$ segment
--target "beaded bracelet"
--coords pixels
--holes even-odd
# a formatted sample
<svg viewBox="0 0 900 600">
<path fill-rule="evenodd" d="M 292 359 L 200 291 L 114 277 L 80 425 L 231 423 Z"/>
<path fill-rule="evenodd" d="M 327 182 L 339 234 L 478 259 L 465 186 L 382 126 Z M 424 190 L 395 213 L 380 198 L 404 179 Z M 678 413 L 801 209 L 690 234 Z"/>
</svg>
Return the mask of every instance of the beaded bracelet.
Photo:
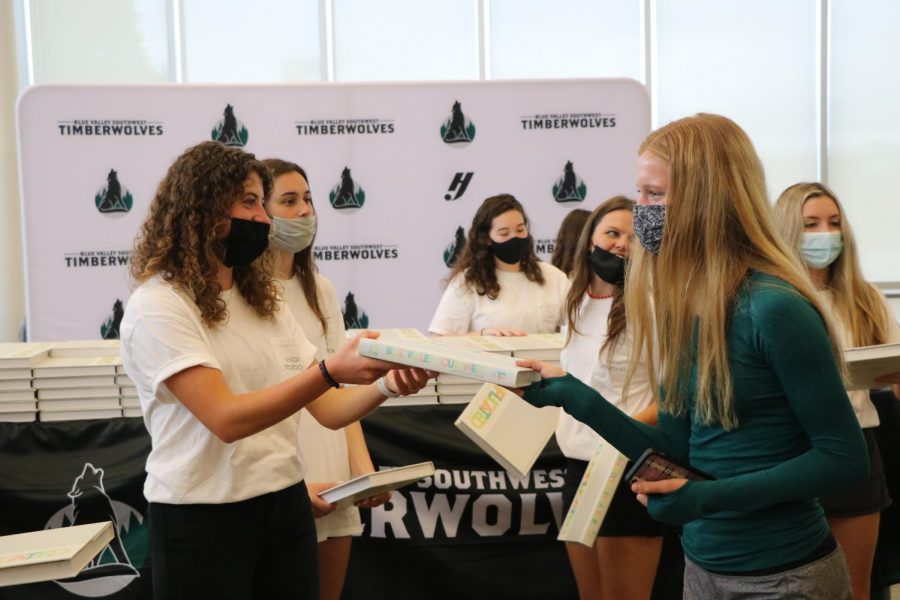
<svg viewBox="0 0 900 600">
<path fill-rule="evenodd" d="M 318 364 L 321 373 L 326 382 L 331 386 L 335 388 L 339 388 L 340 384 L 334 379 L 328 371 L 325 364 L 325 360 L 323 358 Z"/>
</svg>

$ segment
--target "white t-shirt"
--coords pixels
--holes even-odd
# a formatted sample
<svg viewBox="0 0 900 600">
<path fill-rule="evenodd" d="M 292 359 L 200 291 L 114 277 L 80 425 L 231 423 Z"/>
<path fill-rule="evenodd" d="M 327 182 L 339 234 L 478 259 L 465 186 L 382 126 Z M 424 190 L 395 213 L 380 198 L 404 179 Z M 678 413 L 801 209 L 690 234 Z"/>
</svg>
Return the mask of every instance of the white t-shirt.
<svg viewBox="0 0 900 600">
<path fill-rule="evenodd" d="M 320 360 L 335 352 L 345 341 L 345 329 L 342 315 L 332 283 L 318 272 L 314 274 L 319 305 L 328 326 L 327 335 L 323 330 L 322 324 L 309 305 L 298 278 L 279 281 L 283 288 L 285 303 L 311 343 L 316 346 L 316 359 Z M 307 464 L 306 481 L 311 482 L 345 481 L 351 477 L 347 440 L 344 429 L 332 430 L 322 425 L 304 408 L 300 413 L 300 421 L 298 443 Z M 363 531 L 358 508 L 352 505 L 335 511 L 315 520 L 318 540 L 322 541 L 329 538 L 356 535 Z"/>
<path fill-rule="evenodd" d="M 160 278 L 153 278 L 141 285 L 130 297 L 121 325 L 121 350 L 125 371 L 135 383 L 152 446 L 146 465 L 147 477 L 143 491 L 148 501 L 176 504 L 235 502 L 286 488 L 302 480 L 305 473 L 304 459 L 297 450 L 298 413 L 260 432 L 229 444 L 216 437 L 171 393 L 164 383 L 167 378 L 188 368 L 199 365 L 221 370 L 232 393 L 240 394 L 274 385 L 306 369 L 314 360 L 315 350 L 288 311 L 277 311 L 271 319 L 260 318 L 234 287 L 220 294 L 228 309 L 228 320 L 210 329 L 204 324 L 196 304 L 185 294 Z"/>
<path fill-rule="evenodd" d="M 877 427 L 880 423 L 877 410 L 871 400 L 868 390 L 848 390 L 848 395 L 861 428 Z M 838 312 L 833 309 L 833 299 L 831 290 L 823 290 L 818 293 L 832 316 L 837 335 L 843 349 L 855 347 L 849 328 L 840 320 Z M 900 329 L 886 298 L 878 292 L 889 316 L 888 343 L 900 343 Z"/>
<path fill-rule="evenodd" d="M 561 367 L 579 380 L 595 389 L 608 401 L 627 414 L 633 415 L 649 407 L 654 400 L 645 364 L 638 368 L 632 380 L 627 401 L 621 398 L 621 394 L 628 365 L 631 341 L 626 331 L 622 333 L 610 357 L 605 349 L 601 355 L 600 349 L 607 336 L 608 315 L 613 302 L 612 298 L 597 299 L 591 298 L 586 294 L 580 307 L 576 322 L 577 331 L 561 353 Z M 557 442 L 566 457 L 589 461 L 602 438 L 594 430 L 561 410 L 556 434 Z"/>
<path fill-rule="evenodd" d="M 450 281 L 444 293 L 428 330 L 433 333 L 443 335 L 463 335 L 486 328 L 505 327 L 522 329 L 528 333 L 553 333 L 564 322 L 563 309 L 570 282 L 564 273 L 549 263 L 539 262 L 545 281 L 543 285 L 529 280 L 523 272 L 496 271 L 500 291 L 496 299 L 491 299 L 466 286 L 464 280 L 464 274 L 459 274 Z"/>
</svg>

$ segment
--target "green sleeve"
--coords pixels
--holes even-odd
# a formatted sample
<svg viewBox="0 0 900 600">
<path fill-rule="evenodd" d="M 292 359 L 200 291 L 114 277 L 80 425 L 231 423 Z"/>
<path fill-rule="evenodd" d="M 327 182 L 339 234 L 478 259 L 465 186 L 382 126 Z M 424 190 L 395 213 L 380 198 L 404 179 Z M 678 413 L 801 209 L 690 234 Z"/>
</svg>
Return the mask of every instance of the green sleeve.
<svg viewBox="0 0 900 600">
<path fill-rule="evenodd" d="M 658 426 L 653 427 L 631 418 L 606 400 L 594 389 L 568 373 L 563 377 L 543 379 L 526 388 L 524 399 L 536 406 L 560 406 L 577 420 L 589 426 L 631 460 L 635 460 L 649 447 L 680 460 L 687 461 L 690 424 L 687 417 L 677 417 L 660 413 Z"/>
<path fill-rule="evenodd" d="M 866 478 L 869 470 L 866 445 L 837 368 L 823 321 L 812 305 L 793 291 L 781 289 L 760 294 L 754 299 L 751 311 L 756 351 L 765 357 L 782 386 L 786 399 L 810 442 L 809 450 L 770 468 L 714 481 L 690 482 L 673 494 L 652 496 L 648 506 L 651 516 L 659 520 L 682 524 L 704 515 L 726 510 L 752 511 L 783 502 L 808 499 L 852 485 Z"/>
</svg>

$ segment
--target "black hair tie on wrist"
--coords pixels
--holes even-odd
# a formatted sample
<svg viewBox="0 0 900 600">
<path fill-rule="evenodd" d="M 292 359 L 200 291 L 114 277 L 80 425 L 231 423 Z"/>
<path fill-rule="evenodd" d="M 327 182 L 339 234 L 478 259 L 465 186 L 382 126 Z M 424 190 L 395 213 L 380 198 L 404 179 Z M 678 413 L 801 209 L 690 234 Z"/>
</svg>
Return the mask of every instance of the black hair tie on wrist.
<svg viewBox="0 0 900 600">
<path fill-rule="evenodd" d="M 335 388 L 339 388 L 340 384 L 333 378 L 327 369 L 325 364 L 325 360 L 323 358 L 318 364 L 320 370 L 326 382 L 331 386 Z"/>
</svg>

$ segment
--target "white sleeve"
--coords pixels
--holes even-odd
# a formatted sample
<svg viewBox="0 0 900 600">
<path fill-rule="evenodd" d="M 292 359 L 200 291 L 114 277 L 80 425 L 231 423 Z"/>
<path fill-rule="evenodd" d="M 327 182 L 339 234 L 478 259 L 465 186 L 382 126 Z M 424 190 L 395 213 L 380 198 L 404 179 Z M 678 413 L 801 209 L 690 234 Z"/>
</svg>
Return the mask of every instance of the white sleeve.
<svg viewBox="0 0 900 600">
<path fill-rule="evenodd" d="M 558 315 L 556 315 L 556 327 L 562 327 L 565 323 L 565 307 L 566 299 L 571 282 L 567 276 L 560 270 L 549 263 L 542 262 L 541 265 L 544 271 L 545 285 L 550 286 L 554 294 L 554 302 L 558 308 Z"/>
<path fill-rule="evenodd" d="M 326 353 L 331 354 L 335 352 L 346 343 L 346 331 L 343 319 L 343 315 L 339 307 L 334 287 L 330 280 L 317 274 L 317 283 L 323 310 L 327 324 L 326 343 Z"/>
<path fill-rule="evenodd" d="M 464 283 L 464 274 L 459 274 L 450 281 L 437 308 L 431 323 L 428 328 L 429 332 L 441 335 L 464 335 L 469 332 L 474 309 L 474 296 L 475 292 L 467 288 Z"/>
<path fill-rule="evenodd" d="M 559 284 L 560 308 L 560 319 L 559 326 L 561 327 L 566 324 L 566 317 L 565 313 L 566 309 L 566 302 L 568 294 L 572 284 L 572 280 L 570 279 L 563 273 Z"/>
<path fill-rule="evenodd" d="M 131 324 L 123 333 L 122 347 L 123 359 L 127 374 L 139 385 L 150 390 L 155 397 L 161 400 L 167 395 L 158 393 L 160 385 L 171 376 L 188 368 L 200 365 L 222 370 L 208 343 L 197 315 L 193 315 L 183 301 L 176 297 L 174 292 L 154 294 L 149 298 L 141 298 L 136 306 L 129 305 L 128 309 L 139 311 L 133 317 Z"/>
</svg>

